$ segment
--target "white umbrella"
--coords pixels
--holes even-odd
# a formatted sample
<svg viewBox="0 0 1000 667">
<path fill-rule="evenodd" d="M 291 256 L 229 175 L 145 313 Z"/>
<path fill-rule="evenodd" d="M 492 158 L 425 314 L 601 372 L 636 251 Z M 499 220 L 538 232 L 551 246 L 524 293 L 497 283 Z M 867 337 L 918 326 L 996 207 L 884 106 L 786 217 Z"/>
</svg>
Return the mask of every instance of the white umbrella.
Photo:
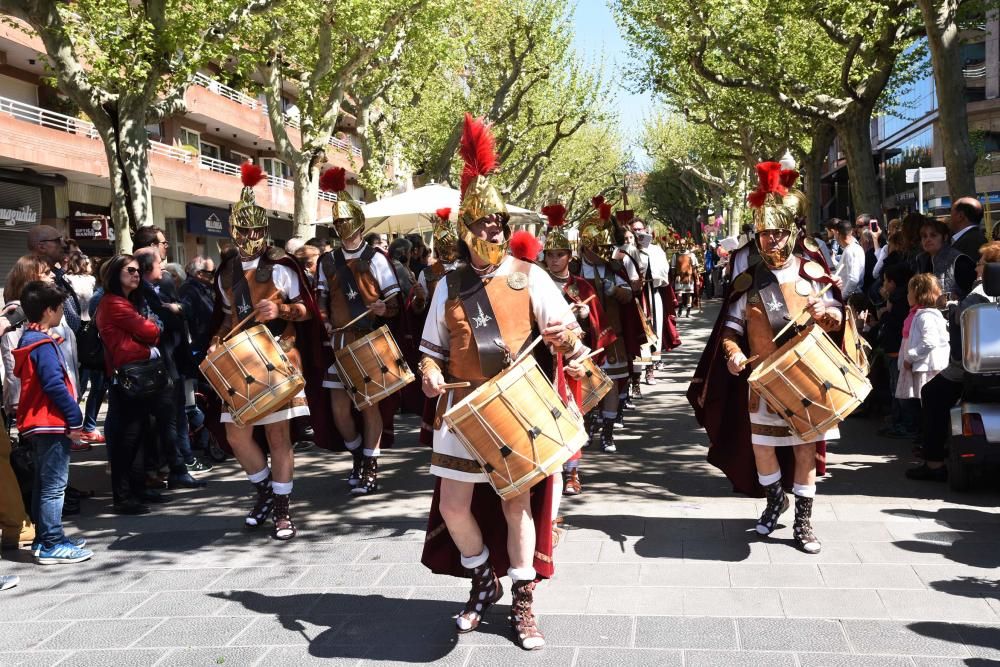
<svg viewBox="0 0 1000 667">
<path fill-rule="evenodd" d="M 460 191 L 443 185 L 434 183 L 403 193 L 362 206 L 368 223 L 366 227 L 369 232 L 375 231 L 402 234 L 414 231 L 430 231 L 430 217 L 438 208 L 452 208 L 453 216 L 457 214 L 460 202 Z M 541 222 L 541 217 L 533 211 L 509 205 L 507 210 L 511 215 L 513 223 L 517 225 L 536 223 Z"/>
</svg>

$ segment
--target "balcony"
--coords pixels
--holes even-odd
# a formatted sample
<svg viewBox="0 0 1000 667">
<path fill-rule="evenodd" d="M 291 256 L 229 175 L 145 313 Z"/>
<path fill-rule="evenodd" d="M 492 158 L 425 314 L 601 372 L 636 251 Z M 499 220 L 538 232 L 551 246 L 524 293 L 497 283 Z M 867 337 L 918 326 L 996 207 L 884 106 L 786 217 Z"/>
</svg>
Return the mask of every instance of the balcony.
<svg viewBox="0 0 1000 667">
<path fill-rule="evenodd" d="M 0 166 L 15 168 L 30 168 L 41 173 L 62 175 L 71 180 L 107 188 L 109 175 L 104 149 L 95 126 L 89 121 L 60 114 L 0 96 Z M 149 141 L 150 176 L 154 196 L 217 206 L 227 206 L 238 199 L 241 189 L 238 166 L 154 141 Z M 268 188 L 257 188 L 256 195 L 258 204 L 267 209 L 288 213 L 293 211 L 294 200 L 291 181 L 280 178 L 268 177 Z M 325 196 L 317 205 L 317 217 L 329 217 L 331 208 Z"/>
</svg>

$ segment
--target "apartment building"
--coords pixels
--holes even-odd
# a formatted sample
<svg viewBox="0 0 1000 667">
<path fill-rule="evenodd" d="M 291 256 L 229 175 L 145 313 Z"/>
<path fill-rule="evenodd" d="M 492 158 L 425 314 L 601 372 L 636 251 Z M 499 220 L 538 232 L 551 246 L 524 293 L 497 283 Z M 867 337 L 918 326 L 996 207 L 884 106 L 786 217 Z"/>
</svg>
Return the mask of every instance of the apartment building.
<svg viewBox="0 0 1000 667">
<path fill-rule="evenodd" d="M 944 166 L 938 118 L 937 91 L 927 54 L 926 75 L 912 84 L 904 93 L 891 100 L 887 111 L 873 119 L 871 130 L 874 160 L 878 170 L 883 215 L 890 219 L 918 208 L 918 186 L 906 181 L 906 169 Z M 979 156 L 976 167 L 976 188 L 981 198 L 988 197 L 994 209 L 1000 211 L 1000 15 L 992 11 L 982 23 L 963 32 L 962 56 L 964 64 L 965 100 L 972 142 Z M 821 217 L 854 217 L 845 157 L 836 142 L 828 155 L 823 182 L 824 209 Z M 933 214 L 948 214 L 952 202 L 945 182 L 923 184 L 923 210 Z"/>
<path fill-rule="evenodd" d="M 43 44 L 28 28 L 21 29 L 0 23 L 0 283 L 16 258 L 25 252 L 27 230 L 35 224 L 50 224 L 64 231 L 92 256 L 107 256 L 113 252 L 113 231 L 108 224 L 111 197 L 105 153 L 92 123 L 74 110 L 72 104 L 44 81 Z M 182 263 L 197 255 L 218 258 L 218 240 L 228 236 L 229 207 L 240 194 L 239 164 L 251 157 L 268 172 L 268 184 L 257 188 L 257 202 L 270 212 L 272 239 L 282 242 L 292 235 L 293 192 L 289 169 L 276 155 L 263 99 L 223 85 L 210 71 L 199 73 L 186 95 L 187 113 L 148 127 L 154 223 L 167 231 L 170 260 Z M 328 158 L 332 165 L 346 168 L 350 184 L 363 165 L 356 138 L 348 128 L 330 139 Z M 288 90 L 284 101 L 291 142 L 298 143 L 294 91 Z M 332 196 L 322 192 L 317 204 L 317 220 L 330 216 Z M 352 195 L 363 200 L 364 191 L 352 183 Z"/>
</svg>

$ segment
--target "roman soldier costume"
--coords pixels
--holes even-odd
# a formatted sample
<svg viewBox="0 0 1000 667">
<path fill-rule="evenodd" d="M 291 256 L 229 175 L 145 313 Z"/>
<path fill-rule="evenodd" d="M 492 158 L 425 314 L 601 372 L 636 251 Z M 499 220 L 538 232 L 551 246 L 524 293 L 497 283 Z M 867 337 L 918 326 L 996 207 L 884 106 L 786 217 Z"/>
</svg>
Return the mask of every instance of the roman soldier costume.
<svg viewBox="0 0 1000 667">
<path fill-rule="evenodd" d="M 364 233 L 365 217 L 361 206 L 346 190 L 346 174 L 343 168 L 333 167 L 322 173 L 320 186 L 324 191 L 335 192 L 337 200 L 334 204 L 333 224 L 341 241 L 341 247 L 323 254 L 318 261 L 318 300 L 330 337 L 330 346 L 335 353 L 376 329 L 399 312 L 399 286 L 396 274 L 388 257 L 378 249 L 362 241 L 350 250 L 345 245 L 349 240 Z M 353 495 L 368 494 L 378 490 L 377 472 L 383 421 L 377 405 L 363 411 L 364 434 L 352 435 L 344 432 L 344 425 L 339 425 L 347 448 L 353 456 L 353 467 L 348 482 Z M 330 364 L 322 386 L 342 395 L 332 400 L 342 402 L 349 399 L 335 364 Z M 376 301 L 385 303 L 385 314 L 379 317 L 368 311 Z"/>
<path fill-rule="evenodd" d="M 794 315 L 802 312 L 812 299 L 821 299 L 821 315 L 813 320 L 826 331 L 839 330 L 842 320 L 839 292 L 834 287 L 821 297 L 815 297 L 833 280 L 821 265 L 795 252 L 797 229 L 794 221 L 801 199 L 789 195 L 784 182 L 795 182 L 788 173 L 779 178 L 779 163 L 763 163 L 757 167 L 761 184 L 749 197 L 754 215 L 758 260 L 736 277 L 688 391 L 688 397 L 711 442 L 707 460 L 724 471 L 738 492 L 767 497 L 767 505 L 757 524 L 757 532 L 766 535 L 775 530 L 779 516 L 790 506 L 784 490 L 791 487 L 797 499 L 793 534 L 799 547 L 810 554 L 821 549 L 810 522 L 815 486 L 794 478 L 793 447 L 814 444 L 801 441 L 788 426 L 747 384 L 748 368 L 734 376 L 727 368 L 727 361 L 745 366 L 747 356 L 759 358 L 761 364 L 797 331 L 793 329 L 772 341 Z M 773 447 L 777 462 L 775 470 L 762 470 L 756 461 L 753 446 Z M 838 437 L 836 429 L 827 432 L 817 446 L 817 474 L 824 474 L 825 440 Z M 786 235 L 788 240 L 776 250 L 767 249 L 761 236 Z"/>
<path fill-rule="evenodd" d="M 507 209 L 497 189 L 487 179 L 497 164 L 492 136 L 483 122 L 466 115 L 460 151 L 465 164 L 462 176 L 462 198 L 457 227 L 462 252 L 468 252 L 475 260 L 450 272 L 431 297 L 421 343 L 421 373 L 427 378 L 469 382 L 471 387 L 450 389 L 440 397 L 434 425 L 431 473 L 438 478 L 431 510 L 422 561 L 433 572 L 472 578 L 472 586 L 468 602 L 456 620 L 459 632 L 469 632 L 477 628 L 487 608 L 499 600 L 503 592 L 497 573 L 507 572 L 512 582 L 511 626 L 517 643 L 524 649 L 540 648 L 544 643 L 531 606 L 537 577 L 549 577 L 553 572 L 551 533 L 552 477 L 509 502 L 529 503 L 535 530 L 532 562 L 522 562 L 522 552 L 508 552 L 508 529 L 500 498 L 487 483 L 487 474 L 454 433 L 443 425 L 442 415 L 452 406 L 505 369 L 541 328 L 566 321 L 570 317 L 557 287 L 541 267 L 507 254 L 511 239 Z M 446 525 L 440 510 L 442 494 L 457 482 L 475 484 L 468 518 L 477 524 L 483 546 L 480 553 L 461 553 L 450 531 L 466 529 Z M 498 242 L 480 238 L 470 229 L 476 224 L 502 225 L 504 239 Z M 586 349 L 575 336 L 566 336 L 565 357 L 582 354 Z M 478 536 L 463 532 L 463 540 L 479 541 Z"/>
<path fill-rule="evenodd" d="M 277 318 L 264 323 L 277 340 L 291 363 L 304 374 L 309 389 L 310 370 L 303 365 L 303 358 L 313 359 L 322 354 L 319 313 L 298 263 L 282 249 L 267 246 L 267 212 L 255 203 L 253 187 L 266 177 L 260 168 L 248 162 L 241 166 L 243 188 L 240 200 L 231 208 L 230 227 L 233 242 L 238 252 L 227 257 L 219 267 L 216 280 L 217 291 L 214 347 L 233 327 L 254 325 L 253 321 L 240 325 L 262 301 L 278 302 Z M 274 528 L 273 535 L 276 539 L 287 540 L 295 536 L 296 530 L 290 514 L 289 501 L 293 485 L 290 470 L 286 479 L 280 479 L 266 466 L 260 470 L 252 470 L 241 462 L 257 492 L 256 503 L 244 522 L 249 527 L 258 527 L 273 513 Z M 310 397 L 304 389 L 284 406 L 249 425 L 237 425 L 228 411 L 222 412 L 221 419 L 232 438 L 236 431 L 287 422 L 293 418 L 310 415 L 312 406 L 319 408 L 314 426 L 318 432 L 324 432 L 329 424 L 314 391 Z M 241 453 L 234 451 L 239 460 Z"/>
</svg>

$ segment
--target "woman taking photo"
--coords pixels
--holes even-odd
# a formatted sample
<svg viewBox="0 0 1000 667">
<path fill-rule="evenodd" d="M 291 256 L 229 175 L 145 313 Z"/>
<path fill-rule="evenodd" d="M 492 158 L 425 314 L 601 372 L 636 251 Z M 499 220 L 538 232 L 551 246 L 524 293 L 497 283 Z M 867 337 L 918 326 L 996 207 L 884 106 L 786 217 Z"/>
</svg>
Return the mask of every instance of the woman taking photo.
<svg viewBox="0 0 1000 667">
<path fill-rule="evenodd" d="M 139 401 L 130 395 L 117 373 L 128 365 L 159 358 L 159 352 L 156 347 L 160 333 L 158 325 L 141 314 L 144 306 L 139 288 L 140 272 L 138 263 L 132 255 L 124 254 L 110 259 L 104 275 L 104 294 L 94 315 L 105 350 L 106 371 L 111 380 L 105 430 L 111 468 L 114 511 L 121 514 L 144 514 L 150 510 L 142 501 L 148 497 L 142 475 L 132 477 L 132 466 L 141 442 L 150 406 Z"/>
</svg>

